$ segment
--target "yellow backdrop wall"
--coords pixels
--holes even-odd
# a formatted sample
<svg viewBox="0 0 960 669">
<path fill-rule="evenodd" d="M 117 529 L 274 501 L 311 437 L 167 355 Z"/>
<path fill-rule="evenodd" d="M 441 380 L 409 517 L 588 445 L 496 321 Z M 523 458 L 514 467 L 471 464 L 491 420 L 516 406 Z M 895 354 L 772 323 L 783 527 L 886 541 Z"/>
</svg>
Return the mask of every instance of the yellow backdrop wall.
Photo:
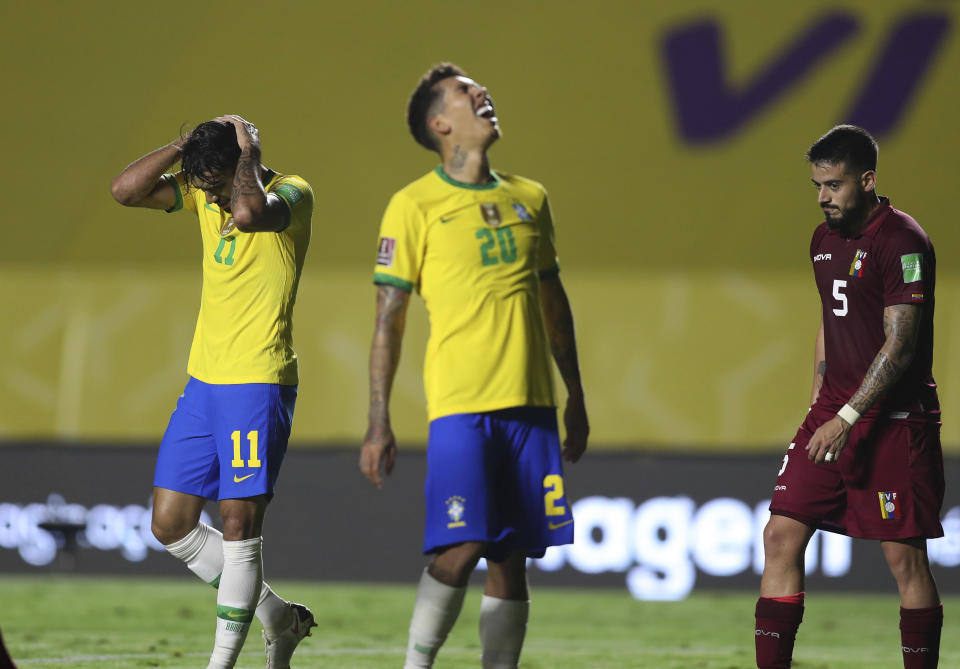
<svg viewBox="0 0 960 669">
<path fill-rule="evenodd" d="M 956 4 L 926 2 L 684 3 L 593 2 L 394 3 L 67 3 L 52 5 L 7 0 L 0 29 L 6 95 L 0 113 L 4 141 L 3 182 L 7 185 L 0 250 L 0 438 L 158 439 L 185 379 L 185 364 L 199 298 L 199 242 L 191 216 L 125 209 L 111 201 L 108 182 L 123 166 L 201 120 L 237 112 L 260 126 L 266 164 L 308 178 L 317 192 L 314 231 L 297 309 L 295 338 L 302 362 L 302 381 L 294 442 L 359 440 L 365 425 L 366 359 L 373 314 L 372 261 L 379 218 L 391 193 L 434 166 L 435 158 L 412 143 L 404 127 L 405 100 L 420 74 L 440 59 L 456 61 L 492 90 L 506 135 L 493 152 L 496 167 L 545 182 L 553 202 L 563 275 L 573 301 L 596 444 L 748 449 L 774 447 L 788 440 L 806 410 L 818 306 L 806 249 L 819 216 L 802 152 L 833 123 L 850 120 L 875 122 L 881 145 L 880 190 L 917 218 L 934 240 L 940 256 L 935 374 L 941 385 L 947 446 L 959 448 L 960 353 L 950 325 L 959 317 L 955 256 L 960 232 L 950 223 L 959 139 L 956 128 L 958 49 Z M 395 427 L 404 443 L 423 442 L 427 430 L 419 371 L 427 325 L 419 303 L 412 314 L 394 402 Z"/>
</svg>

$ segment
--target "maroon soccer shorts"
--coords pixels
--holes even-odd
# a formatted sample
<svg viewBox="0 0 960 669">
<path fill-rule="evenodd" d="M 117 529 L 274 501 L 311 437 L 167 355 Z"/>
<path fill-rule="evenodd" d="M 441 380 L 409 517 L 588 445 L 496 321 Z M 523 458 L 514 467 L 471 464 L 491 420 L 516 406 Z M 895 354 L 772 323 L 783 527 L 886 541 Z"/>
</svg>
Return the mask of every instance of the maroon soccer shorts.
<svg viewBox="0 0 960 669">
<path fill-rule="evenodd" d="M 931 538 L 943 536 L 940 515 L 944 492 L 944 476 L 939 423 L 912 419 L 860 420 L 852 427 L 849 440 L 836 463 L 815 464 L 808 459 L 807 444 L 818 426 L 833 417 L 833 413 L 815 409 L 810 412 L 789 446 L 778 476 L 770 507 L 772 513 L 791 517 L 812 527 L 847 534 L 853 537 L 880 540 L 892 540 L 916 537 Z"/>
</svg>

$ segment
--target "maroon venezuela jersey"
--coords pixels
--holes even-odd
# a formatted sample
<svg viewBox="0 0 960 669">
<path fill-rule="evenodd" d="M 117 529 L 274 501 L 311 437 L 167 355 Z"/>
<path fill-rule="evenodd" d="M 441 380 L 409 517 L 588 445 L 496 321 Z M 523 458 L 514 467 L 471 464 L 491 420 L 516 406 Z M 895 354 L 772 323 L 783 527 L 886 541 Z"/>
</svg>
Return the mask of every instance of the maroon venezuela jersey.
<svg viewBox="0 0 960 669">
<path fill-rule="evenodd" d="M 883 313 L 885 307 L 900 304 L 922 304 L 923 314 L 914 358 L 896 386 L 864 416 L 872 418 L 885 413 L 901 418 L 939 419 L 939 404 L 932 372 L 934 301 L 936 261 L 933 246 L 923 229 L 908 215 L 891 207 L 888 198 L 883 198 L 858 236 L 846 238 L 822 222 L 812 236 L 810 252 L 822 306 L 826 363 L 825 378 L 816 403 L 819 408 L 835 413 L 857 392 L 868 369 L 884 342 Z"/>
</svg>

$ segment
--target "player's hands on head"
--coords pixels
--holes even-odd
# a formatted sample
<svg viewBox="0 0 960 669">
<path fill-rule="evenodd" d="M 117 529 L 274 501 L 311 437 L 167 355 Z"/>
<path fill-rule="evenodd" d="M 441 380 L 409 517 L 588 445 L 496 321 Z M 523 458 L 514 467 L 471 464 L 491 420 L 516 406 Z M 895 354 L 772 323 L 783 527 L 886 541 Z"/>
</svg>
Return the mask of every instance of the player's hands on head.
<svg viewBox="0 0 960 669">
<path fill-rule="evenodd" d="M 833 418 L 820 426 L 811 438 L 807 445 L 808 459 L 817 464 L 828 462 L 836 462 L 847 443 L 852 426 L 839 416 L 834 416 Z"/>
<path fill-rule="evenodd" d="M 584 402 L 583 396 L 570 396 L 567 400 L 563 418 L 566 434 L 563 444 L 562 456 L 565 461 L 573 463 L 577 462 L 586 450 L 588 437 L 590 429 Z"/>
<path fill-rule="evenodd" d="M 238 144 L 242 150 L 250 146 L 259 147 L 260 142 L 259 137 L 259 132 L 255 125 L 244 119 L 238 115 L 232 114 L 218 117 L 215 120 L 232 124 L 236 129 Z"/>
<path fill-rule="evenodd" d="M 392 474 L 397 448 L 395 437 L 390 427 L 378 428 L 371 426 L 367 431 L 361 451 L 359 462 L 359 466 L 364 475 L 375 485 L 379 488 L 383 488 L 383 476 Z"/>
<path fill-rule="evenodd" d="M 189 139 L 192 133 L 192 130 L 187 130 L 186 132 L 180 135 L 171 143 L 178 151 L 182 151 L 184 146 Z"/>
</svg>

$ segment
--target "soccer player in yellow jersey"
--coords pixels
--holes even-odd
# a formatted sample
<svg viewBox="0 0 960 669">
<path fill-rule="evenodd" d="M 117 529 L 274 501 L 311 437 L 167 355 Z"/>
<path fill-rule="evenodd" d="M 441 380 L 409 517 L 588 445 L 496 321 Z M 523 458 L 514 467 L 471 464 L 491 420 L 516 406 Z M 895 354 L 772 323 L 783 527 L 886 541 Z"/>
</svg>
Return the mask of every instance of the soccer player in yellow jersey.
<svg viewBox="0 0 960 669">
<path fill-rule="evenodd" d="M 548 546 L 573 542 L 573 519 L 565 494 L 561 457 L 575 463 L 585 451 L 589 431 L 569 304 L 559 277 L 550 210 L 544 188 L 534 181 L 491 170 L 487 151 L 502 133 L 488 91 L 452 64 L 440 64 L 425 75 L 411 97 L 407 113 L 410 129 L 418 144 L 439 153 L 442 165 L 394 194 L 382 221 L 374 280 L 377 285 L 377 317 L 370 359 L 370 419 L 359 462 L 363 472 L 378 488 L 393 468 L 396 448 L 387 405 L 399 355 L 409 294 L 416 288 L 429 310 L 431 327 L 424 372 L 430 426 L 428 439 L 424 552 L 433 556 L 420 581 L 410 629 L 405 668 L 429 667 L 460 612 L 468 578 L 481 557 L 487 557 L 488 571 L 480 615 L 483 667 L 515 668 L 519 660 L 529 609 L 525 558 L 542 556 Z M 564 415 L 566 440 L 560 448 L 550 358 L 551 351 L 569 394 Z"/>
<path fill-rule="evenodd" d="M 218 669 L 234 667 L 254 614 L 263 624 L 268 669 L 285 669 L 298 643 L 317 625 L 307 607 L 283 600 L 263 581 L 261 553 L 263 520 L 288 443 L 298 383 L 297 357 L 292 347 L 291 319 L 299 278 L 310 237 L 313 194 L 307 182 L 296 176 L 279 174 L 261 165 L 259 134 L 255 126 L 234 114 L 200 124 L 192 132 L 136 160 L 112 181 L 111 192 L 120 204 L 172 211 L 187 209 L 198 215 L 203 251 L 203 285 L 200 311 L 188 364 L 189 380 L 161 441 L 154 482 L 152 529 L 155 536 L 195 574 L 218 589 L 215 645 L 208 667 Z M 224 527 L 223 534 L 199 521 L 206 499 L 218 500 Z M 179 160 L 181 172 L 167 174 Z"/>
</svg>

